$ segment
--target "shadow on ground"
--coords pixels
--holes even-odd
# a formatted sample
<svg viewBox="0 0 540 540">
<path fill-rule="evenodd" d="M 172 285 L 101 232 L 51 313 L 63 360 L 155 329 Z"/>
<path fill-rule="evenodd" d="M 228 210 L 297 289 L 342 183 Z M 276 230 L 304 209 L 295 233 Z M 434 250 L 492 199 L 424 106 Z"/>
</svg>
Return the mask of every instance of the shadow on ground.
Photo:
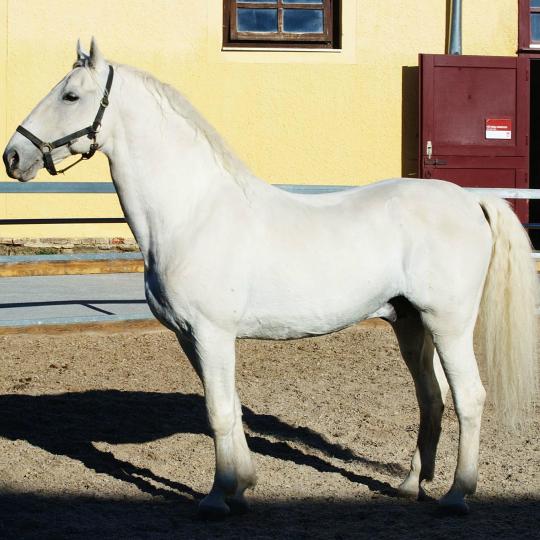
<svg viewBox="0 0 540 540">
<path fill-rule="evenodd" d="M 0 493 L 0 535 L 5 539 L 108 539 L 189 539 L 212 538 L 257 539 L 310 539 L 314 538 L 343 539 L 448 539 L 465 538 L 477 540 L 489 538 L 514 539 L 537 538 L 537 518 L 540 507 L 539 501 L 472 501 L 472 514 L 464 517 L 446 516 L 439 513 L 435 503 L 412 503 L 387 501 L 361 502 L 349 501 L 331 502 L 316 500 L 293 502 L 254 502 L 250 514 L 232 517 L 220 522 L 204 522 L 195 517 L 193 506 L 160 499 L 155 502 L 74 497 L 62 498 L 30 494 Z"/>
<path fill-rule="evenodd" d="M 207 434 L 203 397 L 194 394 L 137 392 L 105 390 L 53 395 L 0 394 L 0 436 L 13 440 L 23 440 L 50 453 L 78 460 L 90 469 L 137 486 L 141 491 L 152 496 L 151 500 L 111 499 L 0 491 L 0 538 L 146 538 L 358 538 L 448 538 L 471 537 L 529 538 L 537 533 L 538 501 L 472 500 L 472 515 L 464 518 L 442 516 L 434 502 L 414 503 L 398 500 L 393 487 L 370 476 L 357 474 L 347 469 L 346 463 L 336 465 L 336 461 L 361 463 L 364 469 L 395 474 L 397 479 L 404 472 L 399 464 L 373 461 L 329 441 L 312 429 L 292 426 L 271 415 L 262 415 L 244 407 L 244 420 L 249 434 L 248 443 L 254 452 L 314 468 L 319 471 L 341 474 L 349 480 L 367 486 L 371 493 L 371 500 L 351 501 L 319 500 L 267 501 L 255 500 L 251 514 L 231 518 L 223 523 L 204 523 L 195 518 L 195 501 L 203 495 L 189 486 L 157 475 L 149 469 L 136 466 L 96 447 L 95 442 L 115 444 L 142 443 L 181 433 Z"/>
<path fill-rule="evenodd" d="M 208 434 L 203 398 L 197 394 L 130 392 L 112 390 L 78 392 L 53 395 L 26 395 L 16 394 L 0 395 L 0 436 L 13 440 L 24 440 L 53 454 L 66 456 L 78 460 L 90 469 L 136 485 L 143 492 L 173 500 L 189 501 L 204 496 L 185 485 L 157 476 L 149 470 L 118 459 L 112 453 L 100 450 L 92 443 L 103 442 L 114 444 L 143 443 L 180 433 Z M 244 420 L 249 433 L 247 437 L 251 450 L 261 454 L 311 467 L 319 471 L 338 473 L 350 480 L 367 486 L 371 491 L 389 496 L 396 496 L 396 490 L 387 483 L 379 481 L 369 476 L 357 474 L 330 462 L 326 457 L 335 458 L 345 461 L 357 461 L 373 470 L 403 475 L 404 469 L 398 464 L 377 462 L 361 456 L 342 446 L 328 441 L 321 435 L 306 427 L 293 427 L 274 416 L 258 414 L 244 406 Z M 157 481 L 163 487 L 155 487 Z"/>
</svg>

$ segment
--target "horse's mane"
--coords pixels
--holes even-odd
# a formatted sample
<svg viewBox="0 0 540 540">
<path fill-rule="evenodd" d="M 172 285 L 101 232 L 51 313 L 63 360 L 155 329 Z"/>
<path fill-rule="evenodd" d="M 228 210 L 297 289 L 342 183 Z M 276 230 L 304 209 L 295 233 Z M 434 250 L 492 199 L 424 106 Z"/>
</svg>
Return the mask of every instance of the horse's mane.
<svg viewBox="0 0 540 540">
<path fill-rule="evenodd" d="M 193 127 L 195 131 L 203 136 L 214 151 L 216 159 L 221 166 L 228 172 L 239 185 L 244 186 L 246 178 L 253 176 L 249 169 L 229 148 L 223 139 L 214 128 L 188 100 L 180 92 L 170 85 L 160 81 L 150 74 L 146 72 L 127 65 L 114 65 L 126 71 L 142 81 L 145 87 L 161 106 L 168 105 L 173 112 L 180 115 Z"/>
</svg>

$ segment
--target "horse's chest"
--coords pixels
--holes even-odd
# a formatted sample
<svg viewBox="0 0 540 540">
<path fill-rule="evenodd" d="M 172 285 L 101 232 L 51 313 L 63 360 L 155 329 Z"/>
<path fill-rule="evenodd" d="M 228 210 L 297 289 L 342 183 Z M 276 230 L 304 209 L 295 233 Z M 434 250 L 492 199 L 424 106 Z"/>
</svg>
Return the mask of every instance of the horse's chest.
<svg viewBox="0 0 540 540">
<path fill-rule="evenodd" d="M 182 312 L 176 305 L 174 310 L 172 304 L 171 293 L 167 285 L 158 273 L 150 270 L 145 272 L 145 292 L 148 304 L 153 314 L 163 325 L 176 332 L 185 330 L 186 324 L 185 322 L 186 318 Z"/>
</svg>

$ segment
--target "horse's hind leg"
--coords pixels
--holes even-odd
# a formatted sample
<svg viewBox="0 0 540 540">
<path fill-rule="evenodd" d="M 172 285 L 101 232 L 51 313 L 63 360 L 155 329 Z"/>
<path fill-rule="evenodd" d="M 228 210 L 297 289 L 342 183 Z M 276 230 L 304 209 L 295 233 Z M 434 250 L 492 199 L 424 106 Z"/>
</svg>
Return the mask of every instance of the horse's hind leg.
<svg viewBox="0 0 540 540">
<path fill-rule="evenodd" d="M 463 331 L 457 334 L 438 332 L 434 332 L 434 341 L 451 388 L 455 407 L 459 422 L 459 440 L 458 459 L 453 484 L 449 492 L 440 500 L 440 504 L 444 507 L 455 512 L 464 513 L 468 512 L 468 507 L 464 500 L 464 496 L 475 493 L 477 483 L 478 459 L 481 417 L 486 394 L 480 378 L 473 348 L 473 334 L 474 328 L 472 324 Z"/>
<path fill-rule="evenodd" d="M 208 418 L 214 441 L 216 465 L 213 485 L 211 491 L 199 504 L 199 511 L 203 516 L 213 518 L 224 517 L 232 511 L 245 510 L 247 506 L 243 494 L 247 488 L 254 486 L 256 479 L 255 471 L 246 441 L 242 423 L 241 404 L 235 389 L 235 359 L 234 336 L 227 335 L 218 329 L 205 327 L 204 331 L 200 329 L 187 339 L 179 335 L 180 344 L 203 383 Z"/>
<path fill-rule="evenodd" d="M 432 338 L 430 332 L 426 330 L 418 312 L 407 300 L 400 298 L 394 302 L 397 315 L 397 319 L 393 324 L 402 355 L 413 378 L 420 411 L 420 423 L 416 449 L 413 456 L 409 473 L 398 489 L 401 495 L 416 498 L 421 494 L 421 481 L 433 479 L 436 454 L 441 428 L 441 419 L 444 408 L 444 401 L 448 389 L 448 385 L 440 364 L 438 356 L 434 349 Z"/>
</svg>

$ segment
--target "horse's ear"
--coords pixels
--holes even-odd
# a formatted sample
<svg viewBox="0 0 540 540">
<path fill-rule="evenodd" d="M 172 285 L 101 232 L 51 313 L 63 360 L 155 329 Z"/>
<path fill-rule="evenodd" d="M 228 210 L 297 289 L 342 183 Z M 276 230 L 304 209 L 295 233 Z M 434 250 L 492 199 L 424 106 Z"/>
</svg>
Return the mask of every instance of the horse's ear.
<svg viewBox="0 0 540 540">
<path fill-rule="evenodd" d="M 83 49 L 81 45 L 80 39 L 78 39 L 77 42 L 77 58 L 73 66 L 74 68 L 84 66 L 87 61 L 88 61 L 89 57 L 89 56 Z"/>
<path fill-rule="evenodd" d="M 89 62 L 90 66 L 98 71 L 105 66 L 106 62 L 104 58 L 98 48 L 97 43 L 94 37 L 92 37 L 90 49 L 90 55 Z"/>
</svg>

